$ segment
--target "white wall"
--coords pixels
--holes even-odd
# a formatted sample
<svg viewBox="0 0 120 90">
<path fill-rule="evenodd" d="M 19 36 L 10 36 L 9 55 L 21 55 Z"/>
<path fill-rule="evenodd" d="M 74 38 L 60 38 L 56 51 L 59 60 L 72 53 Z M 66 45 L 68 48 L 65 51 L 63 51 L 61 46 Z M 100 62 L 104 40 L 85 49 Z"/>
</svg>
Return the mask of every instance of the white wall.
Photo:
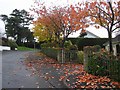
<svg viewBox="0 0 120 90">
<path fill-rule="evenodd" d="M 114 51 L 113 53 L 116 57 L 117 53 L 116 48 L 116 44 L 114 44 L 113 47 L 113 51 Z M 105 48 L 108 52 L 109 50 L 109 45 L 105 46 Z"/>
<path fill-rule="evenodd" d="M 4 37 L 5 31 L 5 26 L 4 22 L 0 19 L 0 37 Z"/>
<path fill-rule="evenodd" d="M 0 46 L 0 51 L 6 50 L 10 50 L 10 47 L 6 46 Z"/>
<path fill-rule="evenodd" d="M 0 52 L 0 89 L 2 89 L 2 52 Z"/>
<path fill-rule="evenodd" d="M 114 54 L 116 57 L 117 53 L 116 48 L 116 44 L 114 44 L 113 47 Z"/>
</svg>

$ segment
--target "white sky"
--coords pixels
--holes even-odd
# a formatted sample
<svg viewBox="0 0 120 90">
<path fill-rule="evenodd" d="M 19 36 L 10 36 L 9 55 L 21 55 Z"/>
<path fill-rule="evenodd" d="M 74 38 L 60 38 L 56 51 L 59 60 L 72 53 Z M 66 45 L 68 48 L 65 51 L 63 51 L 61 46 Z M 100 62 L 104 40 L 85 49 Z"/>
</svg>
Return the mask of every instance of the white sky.
<svg viewBox="0 0 120 90">
<path fill-rule="evenodd" d="M 0 0 L 0 16 L 2 14 L 6 14 L 7 15 L 11 14 L 14 9 L 20 9 L 20 10 L 24 9 L 28 11 L 30 10 L 28 9 L 32 6 L 30 5 L 34 5 L 34 0 Z M 41 1 L 47 1 L 47 5 L 50 5 L 50 3 L 60 5 L 62 5 L 67 4 L 65 3 L 69 4 L 67 3 L 71 4 L 69 3 L 75 3 L 77 1 L 87 1 L 85 0 L 37 0 L 39 1 L 43 2 Z M 95 28 L 91 27 L 86 30 L 90 31 L 95 34 L 101 37 L 107 37 L 107 31 L 103 29 L 99 30 L 101 29 L 97 29 L 97 31 Z M 79 34 L 79 32 L 74 34 L 73 33 L 72 37 L 80 35 Z M 0 22 L 0 28 L 2 24 Z M 61 2 L 64 2 L 64 4 L 63 3 L 61 4 Z"/>
<path fill-rule="evenodd" d="M 7 15 L 11 14 L 14 9 L 22 9 L 29 10 L 29 9 L 33 3 L 33 0 L 0 0 L 0 14 L 7 14 Z"/>
</svg>

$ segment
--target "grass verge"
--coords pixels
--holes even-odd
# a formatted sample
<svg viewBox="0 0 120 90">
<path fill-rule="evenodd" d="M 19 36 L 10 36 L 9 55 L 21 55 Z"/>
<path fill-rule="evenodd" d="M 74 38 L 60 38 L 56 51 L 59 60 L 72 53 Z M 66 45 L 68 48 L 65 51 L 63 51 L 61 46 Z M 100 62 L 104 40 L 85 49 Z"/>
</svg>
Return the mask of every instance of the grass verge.
<svg viewBox="0 0 120 90">
<path fill-rule="evenodd" d="M 22 46 L 18 46 L 18 48 L 16 49 L 24 51 L 25 50 L 34 50 L 34 48 L 30 48 Z M 35 50 L 36 50 L 36 49 L 35 48 Z"/>
</svg>

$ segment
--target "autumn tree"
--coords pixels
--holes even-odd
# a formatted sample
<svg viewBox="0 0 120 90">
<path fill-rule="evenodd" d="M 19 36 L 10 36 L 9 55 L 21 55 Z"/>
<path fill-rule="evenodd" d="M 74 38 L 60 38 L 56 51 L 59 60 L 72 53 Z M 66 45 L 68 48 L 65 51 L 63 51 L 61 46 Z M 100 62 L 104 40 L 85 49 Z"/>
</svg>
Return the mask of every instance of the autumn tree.
<svg viewBox="0 0 120 90">
<path fill-rule="evenodd" d="M 33 31 L 34 31 L 34 35 L 38 38 L 39 41 L 51 41 L 49 42 L 54 41 L 58 43 L 60 40 L 60 36 L 61 32 L 60 27 L 60 21 L 59 17 L 58 19 L 59 15 L 55 9 L 57 10 L 54 6 L 54 10 L 50 8 L 48 9 L 46 9 L 46 7 L 42 5 L 41 6 L 40 5 L 41 9 L 40 8 L 37 10 L 35 10 L 35 11 L 39 17 L 38 17 L 36 21 L 33 22 L 34 26 Z"/>
<path fill-rule="evenodd" d="M 33 28 L 34 36 L 39 40 L 37 41 L 44 42 L 50 41 L 51 42 L 53 35 L 54 35 L 52 31 L 50 32 L 49 33 L 49 28 L 46 28 L 48 27 L 42 24 L 43 23 L 38 23 L 39 19 L 33 23 L 34 27 Z"/>
<path fill-rule="evenodd" d="M 59 44 L 60 47 L 64 48 L 64 44 L 70 34 L 84 28 L 88 27 L 86 16 L 86 14 L 83 10 L 82 12 L 82 8 L 80 9 L 81 8 L 77 8 L 74 6 L 73 5 L 69 6 L 59 7 L 61 6 L 55 6 L 52 8 L 48 8 L 48 9 L 42 4 L 40 4 L 42 5 L 38 4 L 39 6 L 40 7 L 36 9 L 36 8 L 33 9 L 35 13 L 36 12 L 38 16 L 38 19 L 36 21 L 37 23 L 36 22 L 35 26 L 42 24 L 41 25 L 45 26 L 45 30 L 44 28 L 45 31 L 46 29 L 50 32 L 48 33 L 52 33 L 53 36 L 54 34 L 55 39 Z M 41 29 L 43 32 L 43 28 Z M 43 19 L 44 17 L 44 21 Z M 38 22 L 39 24 L 37 24 Z M 40 35 L 39 37 L 41 37 Z"/>
<path fill-rule="evenodd" d="M 84 10 L 86 10 L 89 18 L 90 18 L 90 22 L 91 24 L 95 24 L 95 27 L 98 28 L 100 27 L 98 26 L 100 26 L 104 27 L 107 31 L 108 32 L 109 44 L 109 49 L 110 53 L 113 52 L 112 39 L 112 33 L 119 30 L 117 29 L 120 28 L 120 24 L 119 26 L 120 22 L 120 1 L 112 3 L 113 2 L 108 1 L 108 2 L 101 1 L 99 2 L 87 2 L 83 5 L 85 5 Z"/>
</svg>

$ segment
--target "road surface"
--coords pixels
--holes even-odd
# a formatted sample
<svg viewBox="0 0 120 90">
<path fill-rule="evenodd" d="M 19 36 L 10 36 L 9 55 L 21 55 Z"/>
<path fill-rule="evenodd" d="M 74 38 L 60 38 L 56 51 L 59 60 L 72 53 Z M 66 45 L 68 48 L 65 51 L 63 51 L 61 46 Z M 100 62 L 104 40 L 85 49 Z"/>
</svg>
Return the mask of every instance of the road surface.
<svg viewBox="0 0 120 90">
<path fill-rule="evenodd" d="M 31 71 L 26 69 L 26 67 L 23 63 L 23 61 L 24 61 L 27 54 L 30 53 L 35 53 L 31 51 L 4 51 L 2 54 L 2 88 L 50 88 L 53 86 L 43 78 L 41 76 L 41 78 L 36 75 L 34 75 L 30 76 L 32 72 Z"/>
</svg>

